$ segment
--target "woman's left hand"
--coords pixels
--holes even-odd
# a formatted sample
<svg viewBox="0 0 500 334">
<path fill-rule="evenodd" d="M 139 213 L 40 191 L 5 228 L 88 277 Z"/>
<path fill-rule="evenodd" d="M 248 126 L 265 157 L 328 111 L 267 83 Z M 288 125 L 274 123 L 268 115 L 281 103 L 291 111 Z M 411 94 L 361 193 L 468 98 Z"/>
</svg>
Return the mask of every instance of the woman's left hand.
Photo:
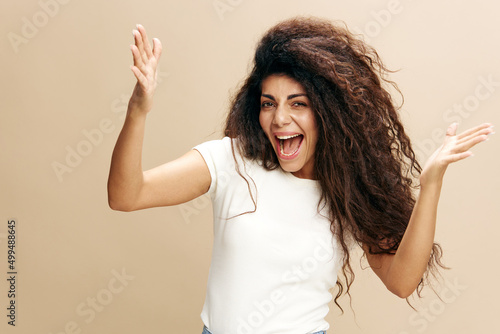
<svg viewBox="0 0 500 334">
<path fill-rule="evenodd" d="M 492 123 L 484 123 L 478 126 L 469 129 L 457 135 L 456 134 L 458 123 L 453 123 L 447 128 L 446 135 L 444 142 L 429 158 L 425 164 L 420 177 L 420 185 L 435 184 L 441 184 L 446 169 L 449 164 L 467 158 L 473 154 L 469 149 L 478 144 L 488 139 L 489 135 L 494 132 Z"/>
</svg>

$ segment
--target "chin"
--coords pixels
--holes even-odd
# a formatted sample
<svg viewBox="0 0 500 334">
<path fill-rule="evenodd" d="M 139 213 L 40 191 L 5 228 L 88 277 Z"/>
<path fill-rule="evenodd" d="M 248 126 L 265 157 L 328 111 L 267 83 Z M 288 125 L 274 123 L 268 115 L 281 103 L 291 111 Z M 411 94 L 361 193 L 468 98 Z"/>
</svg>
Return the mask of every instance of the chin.
<svg viewBox="0 0 500 334">
<path fill-rule="evenodd" d="M 297 172 L 301 170 L 303 166 L 296 163 L 278 160 L 281 167 L 284 171 L 292 173 Z"/>
</svg>

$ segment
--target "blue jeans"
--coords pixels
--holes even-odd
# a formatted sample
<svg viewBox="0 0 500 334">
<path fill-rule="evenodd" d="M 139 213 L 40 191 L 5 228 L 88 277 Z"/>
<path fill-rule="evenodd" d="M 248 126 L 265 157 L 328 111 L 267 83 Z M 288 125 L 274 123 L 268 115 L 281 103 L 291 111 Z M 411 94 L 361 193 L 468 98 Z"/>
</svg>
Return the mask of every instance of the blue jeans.
<svg viewBox="0 0 500 334">
<path fill-rule="evenodd" d="M 205 325 L 204 325 L 202 334 L 214 334 L 212 333 L 211 333 Z M 313 334 L 327 334 L 326 331 L 320 331 L 312 333 Z"/>
</svg>

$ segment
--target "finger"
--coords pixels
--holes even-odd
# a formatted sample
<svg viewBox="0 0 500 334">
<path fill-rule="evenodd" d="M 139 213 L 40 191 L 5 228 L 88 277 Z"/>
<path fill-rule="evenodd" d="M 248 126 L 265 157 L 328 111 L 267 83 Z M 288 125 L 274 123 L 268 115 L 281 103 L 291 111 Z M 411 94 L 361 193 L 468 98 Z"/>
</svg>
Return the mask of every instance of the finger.
<svg viewBox="0 0 500 334">
<path fill-rule="evenodd" d="M 157 38 L 153 38 L 153 53 L 154 57 L 158 60 L 161 55 L 162 49 L 162 45 L 159 39 Z"/>
<path fill-rule="evenodd" d="M 448 164 L 462 160 L 473 155 L 474 154 L 470 151 L 465 151 L 467 152 L 463 152 L 450 155 L 443 159 L 446 164 Z"/>
<path fill-rule="evenodd" d="M 131 50 L 133 55 L 134 65 L 135 66 L 142 70 L 143 68 L 144 70 L 144 63 L 139 51 L 136 45 L 130 45 Z"/>
<path fill-rule="evenodd" d="M 453 151 L 458 153 L 459 152 L 463 152 L 468 150 L 474 146 L 488 139 L 488 135 L 483 134 L 481 135 L 475 136 L 471 138 L 467 141 L 460 144 L 456 145 Z"/>
<path fill-rule="evenodd" d="M 147 56 L 149 58 L 153 56 L 151 49 L 151 48 L 147 34 L 145 29 L 142 25 L 138 24 L 137 23 L 137 28 L 140 33 L 141 34 L 144 46 L 144 49 Z"/>
<path fill-rule="evenodd" d="M 456 122 L 454 122 L 448 127 L 446 132 L 446 136 L 454 136 L 456 135 L 456 131 L 458 127 L 458 123 Z"/>
<path fill-rule="evenodd" d="M 458 135 L 457 139 L 461 139 L 470 135 L 485 128 L 491 127 L 493 125 L 490 123 L 484 123 L 482 124 L 477 126 L 469 129 Z"/>
<path fill-rule="evenodd" d="M 133 32 L 135 42 L 135 46 L 136 45 L 140 55 L 143 63 L 146 63 L 148 59 L 147 55 L 144 49 L 145 49 L 144 43 L 143 40 L 141 33 L 137 30 L 134 29 Z"/>
<path fill-rule="evenodd" d="M 144 90 L 147 86 L 147 80 L 146 78 L 139 69 L 135 66 L 130 66 L 131 69 L 138 82 L 140 83 Z"/>
<path fill-rule="evenodd" d="M 477 130 L 477 131 L 466 136 L 459 140 L 457 140 L 457 144 L 461 144 L 469 141 L 473 139 L 478 136 L 484 135 L 489 136 L 489 135 L 494 133 L 493 127 L 489 126 L 491 127 L 481 128 Z"/>
</svg>

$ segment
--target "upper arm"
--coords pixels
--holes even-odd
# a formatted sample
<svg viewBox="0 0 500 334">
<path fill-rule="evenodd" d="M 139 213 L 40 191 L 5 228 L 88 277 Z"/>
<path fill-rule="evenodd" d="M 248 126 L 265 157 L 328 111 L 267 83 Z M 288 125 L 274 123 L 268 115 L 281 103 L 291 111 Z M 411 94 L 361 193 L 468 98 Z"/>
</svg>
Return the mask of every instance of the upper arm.
<svg viewBox="0 0 500 334">
<path fill-rule="evenodd" d="M 370 266 L 374 272 L 382 281 L 390 291 L 389 277 L 388 272 L 394 258 L 394 254 L 385 253 L 379 254 L 370 254 L 369 247 L 365 244 L 363 244 L 362 247 L 366 256 L 368 262 Z"/>
<path fill-rule="evenodd" d="M 368 246 L 362 245 L 369 264 L 372 269 L 375 273 L 382 281 L 389 291 L 401 298 L 407 298 L 413 293 L 416 288 L 416 286 L 413 281 L 406 276 L 404 272 L 405 266 L 410 264 L 402 264 L 398 261 L 397 269 L 392 267 L 395 257 L 395 253 L 370 254 Z"/>
<path fill-rule="evenodd" d="M 131 211 L 154 207 L 174 205 L 187 202 L 206 193 L 210 187 L 211 181 L 211 177 L 210 172 L 204 159 L 200 153 L 196 150 L 192 149 L 179 158 L 159 166 L 143 172 L 143 184 L 133 207 Z"/>
</svg>

